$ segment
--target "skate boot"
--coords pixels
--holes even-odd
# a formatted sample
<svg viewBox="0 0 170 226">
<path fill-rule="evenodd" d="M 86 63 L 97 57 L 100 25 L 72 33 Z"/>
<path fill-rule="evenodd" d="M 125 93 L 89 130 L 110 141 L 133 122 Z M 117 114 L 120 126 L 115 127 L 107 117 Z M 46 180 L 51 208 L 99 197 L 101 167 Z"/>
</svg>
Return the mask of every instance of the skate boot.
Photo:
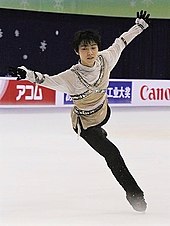
<svg viewBox="0 0 170 226">
<path fill-rule="evenodd" d="M 145 211 L 147 207 L 147 203 L 145 201 L 143 193 L 127 193 L 126 196 L 127 199 L 130 204 L 133 208 L 135 210 L 140 212 L 144 212 Z"/>
</svg>

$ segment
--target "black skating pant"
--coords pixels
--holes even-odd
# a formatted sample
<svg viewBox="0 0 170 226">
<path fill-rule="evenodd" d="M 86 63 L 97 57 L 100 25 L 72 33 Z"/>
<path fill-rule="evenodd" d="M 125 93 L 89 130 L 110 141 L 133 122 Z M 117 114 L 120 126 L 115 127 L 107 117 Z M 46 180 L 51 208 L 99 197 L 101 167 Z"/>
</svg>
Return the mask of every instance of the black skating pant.
<svg viewBox="0 0 170 226">
<path fill-rule="evenodd" d="M 140 188 L 131 174 L 128 169 L 118 149 L 112 142 L 107 139 L 107 134 L 105 130 L 102 127 L 108 120 L 110 116 L 110 108 L 108 107 L 107 115 L 103 122 L 100 124 L 96 126 L 91 127 L 85 130 L 81 127 L 81 131 L 80 136 L 97 152 L 102 156 L 103 156 L 106 161 L 106 162 L 112 173 L 116 179 L 126 192 L 127 193 L 139 194 L 144 192 L 140 189 Z M 74 130 L 77 132 L 77 129 Z M 81 121 L 80 124 L 81 125 Z"/>
</svg>

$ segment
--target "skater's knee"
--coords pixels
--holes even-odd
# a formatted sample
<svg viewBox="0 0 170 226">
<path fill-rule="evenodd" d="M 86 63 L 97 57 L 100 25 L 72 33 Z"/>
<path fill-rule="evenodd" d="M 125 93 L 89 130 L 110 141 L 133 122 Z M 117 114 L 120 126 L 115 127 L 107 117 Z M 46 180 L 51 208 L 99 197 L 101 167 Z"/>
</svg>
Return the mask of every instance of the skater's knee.
<svg viewBox="0 0 170 226">
<path fill-rule="evenodd" d="M 102 127 L 101 130 L 102 136 L 107 137 L 107 133 Z"/>
<path fill-rule="evenodd" d="M 106 138 L 107 137 L 107 133 L 103 128 L 99 127 L 93 127 L 90 129 L 92 133 L 96 136 L 98 136 L 102 138 Z"/>
<path fill-rule="evenodd" d="M 86 139 L 86 138 L 91 140 L 92 138 L 92 140 L 95 139 L 95 140 L 98 139 L 96 140 L 100 139 L 102 140 L 107 137 L 107 133 L 103 128 L 99 127 L 90 127 L 86 129 L 83 129 L 82 127 L 80 134 L 81 137 L 85 139 Z M 77 134 L 78 132 L 78 130 L 76 129 L 74 129 Z"/>
</svg>

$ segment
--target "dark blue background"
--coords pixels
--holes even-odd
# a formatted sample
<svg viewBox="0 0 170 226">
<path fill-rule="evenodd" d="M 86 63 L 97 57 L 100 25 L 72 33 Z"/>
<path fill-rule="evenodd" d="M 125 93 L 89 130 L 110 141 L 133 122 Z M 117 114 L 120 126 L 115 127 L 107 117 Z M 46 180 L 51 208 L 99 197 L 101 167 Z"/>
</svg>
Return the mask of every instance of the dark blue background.
<svg viewBox="0 0 170 226">
<path fill-rule="evenodd" d="M 75 54 L 72 48 L 72 43 L 73 35 L 77 30 L 88 29 L 94 29 L 99 31 L 102 37 L 102 49 L 109 47 L 113 43 L 114 39 L 130 28 L 134 24 L 135 18 L 121 18 L 115 17 L 93 16 L 80 15 L 62 14 L 38 12 L 34 12 L 18 10 L 0 9 L 0 28 L 3 32 L 3 36 L 0 40 L 0 75 L 6 74 L 8 66 L 17 66 L 24 65 L 28 68 L 52 75 L 67 69 L 77 62 L 78 58 Z M 111 78 L 156 79 L 170 79 L 170 73 L 169 65 L 170 61 L 170 20 L 164 19 L 152 19 L 150 28 L 146 30 L 131 43 L 129 45 L 124 51 L 118 63 L 111 74 Z M 48 43 L 47 48 L 43 53 L 39 47 L 41 43 L 44 39 Z M 15 37 L 14 33 L 16 29 L 20 31 L 20 37 Z M 28 55 L 28 59 L 24 61 L 23 57 L 24 53 Z M 56 30 L 59 30 L 59 36 L 55 34 Z"/>
</svg>

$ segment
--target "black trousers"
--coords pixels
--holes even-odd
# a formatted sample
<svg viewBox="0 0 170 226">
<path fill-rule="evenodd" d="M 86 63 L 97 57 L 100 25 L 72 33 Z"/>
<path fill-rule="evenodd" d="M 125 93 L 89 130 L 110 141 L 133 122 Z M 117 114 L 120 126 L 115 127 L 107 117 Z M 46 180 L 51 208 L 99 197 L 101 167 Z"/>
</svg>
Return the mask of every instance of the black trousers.
<svg viewBox="0 0 170 226">
<path fill-rule="evenodd" d="M 105 130 L 101 127 L 107 122 L 110 117 L 110 113 L 111 111 L 109 105 L 108 108 L 107 115 L 103 122 L 96 126 L 90 127 L 86 130 L 82 127 L 81 122 L 80 120 L 81 130 L 80 136 L 97 152 L 102 156 L 103 156 L 106 162 L 112 173 L 116 179 L 126 192 L 127 193 L 131 193 L 136 194 L 143 193 L 143 192 L 140 188 L 131 174 L 128 169 L 118 149 L 112 142 L 107 139 L 107 134 Z M 77 129 L 74 130 L 77 132 Z"/>
</svg>

